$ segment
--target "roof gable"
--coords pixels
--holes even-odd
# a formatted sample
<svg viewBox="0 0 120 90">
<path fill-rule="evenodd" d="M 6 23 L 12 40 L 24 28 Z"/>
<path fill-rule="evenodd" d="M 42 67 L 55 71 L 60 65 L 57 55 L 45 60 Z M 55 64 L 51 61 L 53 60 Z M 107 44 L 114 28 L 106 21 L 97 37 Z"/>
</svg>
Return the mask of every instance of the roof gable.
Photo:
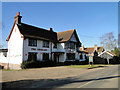
<svg viewBox="0 0 120 90">
<path fill-rule="evenodd" d="M 106 53 L 112 56 L 117 56 L 113 53 L 108 51 L 104 51 L 104 52 L 98 55 L 99 56 L 100 56 L 105 53 Z"/>
<path fill-rule="evenodd" d="M 94 53 L 95 49 L 94 47 L 88 47 L 83 49 L 85 50 L 83 51 L 87 51 L 89 53 Z M 103 47 L 97 47 L 98 51 L 97 49 L 97 52 L 102 52 L 103 51 Z M 79 49 L 82 50 L 82 48 Z"/>
<path fill-rule="evenodd" d="M 73 37 L 74 38 L 76 42 L 80 45 L 81 45 L 81 42 L 80 42 L 75 29 L 71 30 L 60 32 L 57 33 L 57 38 L 59 42 L 62 42 L 73 41 Z"/>
<path fill-rule="evenodd" d="M 69 41 L 77 42 L 77 38 L 75 34 L 76 33 L 73 33 Z"/>
<path fill-rule="evenodd" d="M 57 38 L 59 42 L 65 42 L 69 40 L 70 40 L 71 37 L 74 31 L 75 30 L 67 30 L 69 31 L 58 32 L 57 34 Z"/>
<path fill-rule="evenodd" d="M 7 39 L 6 38 L 6 42 L 7 40 L 8 42 L 11 36 L 13 31 L 16 24 L 16 21 L 14 21 L 14 23 L 9 35 Z M 23 37 L 23 36 L 20 32 L 21 37 Z M 18 27 L 18 29 L 19 29 L 19 28 Z"/>
</svg>

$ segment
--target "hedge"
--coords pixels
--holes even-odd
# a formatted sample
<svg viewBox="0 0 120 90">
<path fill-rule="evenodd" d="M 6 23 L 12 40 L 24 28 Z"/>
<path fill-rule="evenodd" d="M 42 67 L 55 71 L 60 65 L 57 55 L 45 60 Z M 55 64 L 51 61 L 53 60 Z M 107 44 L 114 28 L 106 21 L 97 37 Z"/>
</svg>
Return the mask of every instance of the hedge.
<svg viewBox="0 0 120 90">
<path fill-rule="evenodd" d="M 23 61 L 21 65 L 21 68 L 24 69 L 31 68 L 35 68 L 46 67 L 55 66 L 55 63 L 52 61 L 49 60 L 44 62 L 38 61 Z"/>
</svg>

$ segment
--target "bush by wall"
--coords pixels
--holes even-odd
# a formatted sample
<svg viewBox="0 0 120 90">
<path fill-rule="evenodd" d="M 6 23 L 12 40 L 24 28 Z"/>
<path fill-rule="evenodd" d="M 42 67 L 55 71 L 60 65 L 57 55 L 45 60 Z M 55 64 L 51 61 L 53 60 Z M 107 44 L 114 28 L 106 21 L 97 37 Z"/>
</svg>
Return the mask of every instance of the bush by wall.
<svg viewBox="0 0 120 90">
<path fill-rule="evenodd" d="M 42 66 L 42 62 L 38 61 L 23 61 L 21 65 L 22 70 L 23 69 L 30 68 L 34 68 L 41 67 Z"/>
<path fill-rule="evenodd" d="M 55 63 L 53 61 L 49 60 L 44 62 L 38 61 L 23 61 L 21 65 L 21 68 L 24 69 L 30 68 L 34 68 L 47 67 L 55 66 Z"/>
</svg>

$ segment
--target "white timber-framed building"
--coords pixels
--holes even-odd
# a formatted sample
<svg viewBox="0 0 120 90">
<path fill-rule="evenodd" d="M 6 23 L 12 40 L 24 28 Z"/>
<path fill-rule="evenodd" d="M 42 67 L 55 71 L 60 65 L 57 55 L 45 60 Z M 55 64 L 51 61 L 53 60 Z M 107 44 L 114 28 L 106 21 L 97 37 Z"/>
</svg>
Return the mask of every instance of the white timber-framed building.
<svg viewBox="0 0 120 90">
<path fill-rule="evenodd" d="M 7 57 L 8 63 L 6 63 L 6 66 L 9 66 L 9 68 L 14 69 L 20 69 L 20 66 L 23 61 L 27 61 L 34 60 L 42 61 L 51 60 L 57 62 L 63 62 L 68 61 L 81 60 L 80 57 L 80 55 L 82 55 L 80 50 L 81 44 L 81 43 L 78 37 L 76 30 L 74 29 L 61 32 L 56 32 L 51 28 L 48 30 L 23 23 L 21 21 L 22 16 L 20 16 L 20 12 L 18 12 L 14 18 L 15 20 L 12 28 L 8 37 L 6 41 L 8 41 L 8 48 Z M 0 61 L 1 66 L 2 65 L 2 61 Z"/>
</svg>

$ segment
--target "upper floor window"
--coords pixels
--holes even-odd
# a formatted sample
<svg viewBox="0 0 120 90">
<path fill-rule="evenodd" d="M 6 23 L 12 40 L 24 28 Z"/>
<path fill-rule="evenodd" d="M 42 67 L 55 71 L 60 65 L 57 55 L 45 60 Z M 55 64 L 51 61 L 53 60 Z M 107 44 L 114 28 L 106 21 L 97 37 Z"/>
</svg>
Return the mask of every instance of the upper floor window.
<svg viewBox="0 0 120 90">
<path fill-rule="evenodd" d="M 75 43 L 71 43 L 73 42 L 69 43 L 65 43 L 65 49 L 75 49 Z"/>
<path fill-rule="evenodd" d="M 32 46 L 37 46 L 37 40 L 35 39 L 29 39 L 29 44 L 27 45 Z"/>
<path fill-rule="evenodd" d="M 45 47 L 49 48 L 49 41 L 43 41 L 43 47 Z"/>
</svg>

